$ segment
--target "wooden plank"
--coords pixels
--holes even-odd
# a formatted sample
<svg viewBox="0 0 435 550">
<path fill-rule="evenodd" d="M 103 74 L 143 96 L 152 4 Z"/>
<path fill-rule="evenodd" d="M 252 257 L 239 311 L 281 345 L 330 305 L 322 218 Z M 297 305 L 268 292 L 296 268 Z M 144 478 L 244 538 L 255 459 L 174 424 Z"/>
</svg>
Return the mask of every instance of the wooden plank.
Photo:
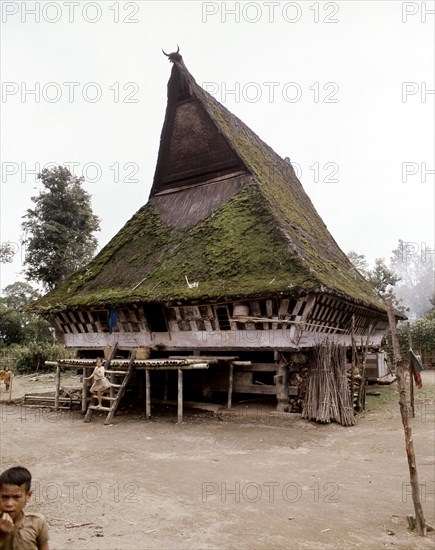
<svg viewBox="0 0 435 550">
<path fill-rule="evenodd" d="M 24 399 L 25 401 L 29 400 L 40 401 L 49 401 L 54 403 L 56 397 L 52 396 L 42 396 L 29 394 L 25 394 Z M 59 403 L 78 403 L 78 401 L 74 400 L 73 402 L 72 398 L 59 397 Z"/>
<path fill-rule="evenodd" d="M 210 364 L 219 362 L 223 362 L 230 363 L 238 360 L 238 356 L 216 356 L 196 355 L 198 356 L 192 355 L 186 356 L 169 356 L 169 360 L 184 360 L 187 362 L 193 361 L 196 362 L 209 362 Z"/>
<path fill-rule="evenodd" d="M 276 363 L 258 363 L 247 361 L 234 361 L 233 364 L 236 368 L 235 371 L 238 372 L 276 372 Z"/>
<path fill-rule="evenodd" d="M 184 365 L 168 365 L 152 366 L 154 365 L 146 366 L 144 365 L 135 367 L 139 371 L 142 370 L 162 370 L 160 371 L 167 370 L 195 370 L 208 369 L 209 365 L 206 363 L 194 363 L 196 364 Z"/>
<path fill-rule="evenodd" d="M 244 384 L 240 384 L 234 383 L 233 393 L 246 393 L 274 395 L 276 394 L 276 385 Z"/>
</svg>

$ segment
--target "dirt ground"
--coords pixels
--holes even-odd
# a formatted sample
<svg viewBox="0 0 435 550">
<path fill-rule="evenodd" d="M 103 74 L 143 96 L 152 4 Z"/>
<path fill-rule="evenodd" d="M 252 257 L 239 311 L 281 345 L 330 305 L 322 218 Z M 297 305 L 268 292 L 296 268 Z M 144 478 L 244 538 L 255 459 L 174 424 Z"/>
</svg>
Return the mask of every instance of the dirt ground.
<svg viewBox="0 0 435 550">
<path fill-rule="evenodd" d="M 120 413 L 111 426 L 104 426 L 102 415 L 96 414 L 91 424 L 84 424 L 81 412 L 63 411 L 56 413 L 47 409 L 26 408 L 18 404 L 1 403 L 0 444 L 1 469 L 20 464 L 30 468 L 34 478 L 34 493 L 30 509 L 44 514 L 50 524 L 51 550 L 86 549 L 327 549 L 370 548 L 431 549 L 435 547 L 434 532 L 423 538 L 407 530 L 406 515 L 414 513 L 411 497 L 403 431 L 397 399 L 397 386 L 370 387 L 381 392 L 381 396 L 368 398 L 367 411 L 358 417 L 357 426 L 345 428 L 335 424 L 321 425 L 301 420 L 299 415 L 276 416 L 268 408 L 247 404 L 236 405 L 236 415 L 188 410 L 183 423 L 177 426 L 175 409 L 156 407 L 151 420 L 146 420 L 142 414 Z M 416 392 L 416 416 L 411 422 L 423 505 L 427 522 L 435 525 L 435 468 L 434 463 L 435 371 L 425 371 L 423 375 L 424 388 Z M 39 392 L 53 389 L 53 375 L 39 375 L 35 381 L 32 376 L 15 377 L 13 395 L 15 399 L 27 391 Z M 72 378 L 62 383 L 73 384 L 79 380 Z"/>
</svg>

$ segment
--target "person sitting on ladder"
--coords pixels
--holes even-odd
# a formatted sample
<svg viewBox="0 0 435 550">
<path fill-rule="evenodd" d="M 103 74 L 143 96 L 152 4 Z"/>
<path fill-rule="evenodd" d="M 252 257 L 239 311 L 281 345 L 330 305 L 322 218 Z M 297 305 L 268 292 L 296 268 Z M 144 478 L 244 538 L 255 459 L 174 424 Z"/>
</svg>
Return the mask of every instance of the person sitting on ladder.
<svg viewBox="0 0 435 550">
<path fill-rule="evenodd" d="M 102 362 L 101 358 L 96 359 L 96 365 L 92 374 L 88 377 L 84 378 L 84 380 L 89 380 L 92 378 L 94 379 L 94 383 L 92 385 L 90 389 L 91 394 L 96 395 L 98 402 L 98 407 L 102 407 L 102 401 L 103 395 L 112 385 L 109 380 L 105 376 L 105 371 Z"/>
</svg>

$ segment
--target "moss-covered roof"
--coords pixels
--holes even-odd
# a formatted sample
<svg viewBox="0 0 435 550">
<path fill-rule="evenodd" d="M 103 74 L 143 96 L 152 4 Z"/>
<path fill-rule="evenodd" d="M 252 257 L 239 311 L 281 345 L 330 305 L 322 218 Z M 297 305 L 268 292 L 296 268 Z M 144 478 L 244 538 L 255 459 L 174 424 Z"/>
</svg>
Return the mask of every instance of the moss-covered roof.
<svg viewBox="0 0 435 550">
<path fill-rule="evenodd" d="M 183 85 L 207 113 L 210 119 L 249 173 L 243 186 L 197 223 L 180 229 L 163 221 L 159 210 L 151 198 L 89 264 L 34 304 L 34 309 L 41 312 L 52 312 L 75 308 L 116 305 L 139 301 L 176 301 L 236 299 L 252 296 L 301 295 L 311 291 L 333 294 L 377 310 L 386 310 L 373 288 L 355 269 L 330 234 L 295 175 L 292 166 L 282 159 L 241 121 L 198 86 L 181 59 L 174 63 L 170 82 L 181 78 Z M 168 131 L 168 113 L 173 112 L 176 97 L 168 93 L 168 108 L 162 135 Z M 207 193 L 213 193 L 213 187 L 205 187 L 203 200 L 207 200 Z M 198 282 L 198 286 L 188 286 L 187 282 Z"/>
</svg>

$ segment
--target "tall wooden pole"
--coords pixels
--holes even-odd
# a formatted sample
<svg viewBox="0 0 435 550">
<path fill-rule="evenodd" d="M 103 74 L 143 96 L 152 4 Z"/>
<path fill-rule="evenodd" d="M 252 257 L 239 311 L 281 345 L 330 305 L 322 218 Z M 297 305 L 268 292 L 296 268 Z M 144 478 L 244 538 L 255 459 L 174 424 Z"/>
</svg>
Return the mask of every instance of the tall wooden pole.
<svg viewBox="0 0 435 550">
<path fill-rule="evenodd" d="M 410 402 L 411 406 L 412 416 L 415 417 L 415 412 L 414 391 L 414 385 L 413 370 L 412 365 L 410 360 L 408 371 L 409 369 L 410 381 Z M 412 338 L 410 324 L 409 322 L 407 323 L 408 341 L 410 350 L 412 350 Z"/>
<path fill-rule="evenodd" d="M 400 347 L 396 329 L 396 323 L 394 315 L 391 297 L 386 297 L 386 302 L 391 333 L 396 367 L 396 374 L 399 390 L 399 399 L 400 409 L 405 435 L 405 442 L 409 469 L 412 494 L 416 518 L 416 524 L 418 533 L 423 536 L 426 535 L 426 523 L 424 517 L 420 496 L 418 477 L 412 435 L 412 430 L 409 423 L 408 410 L 404 377 L 404 370 L 403 363 L 400 352 Z"/>
</svg>

